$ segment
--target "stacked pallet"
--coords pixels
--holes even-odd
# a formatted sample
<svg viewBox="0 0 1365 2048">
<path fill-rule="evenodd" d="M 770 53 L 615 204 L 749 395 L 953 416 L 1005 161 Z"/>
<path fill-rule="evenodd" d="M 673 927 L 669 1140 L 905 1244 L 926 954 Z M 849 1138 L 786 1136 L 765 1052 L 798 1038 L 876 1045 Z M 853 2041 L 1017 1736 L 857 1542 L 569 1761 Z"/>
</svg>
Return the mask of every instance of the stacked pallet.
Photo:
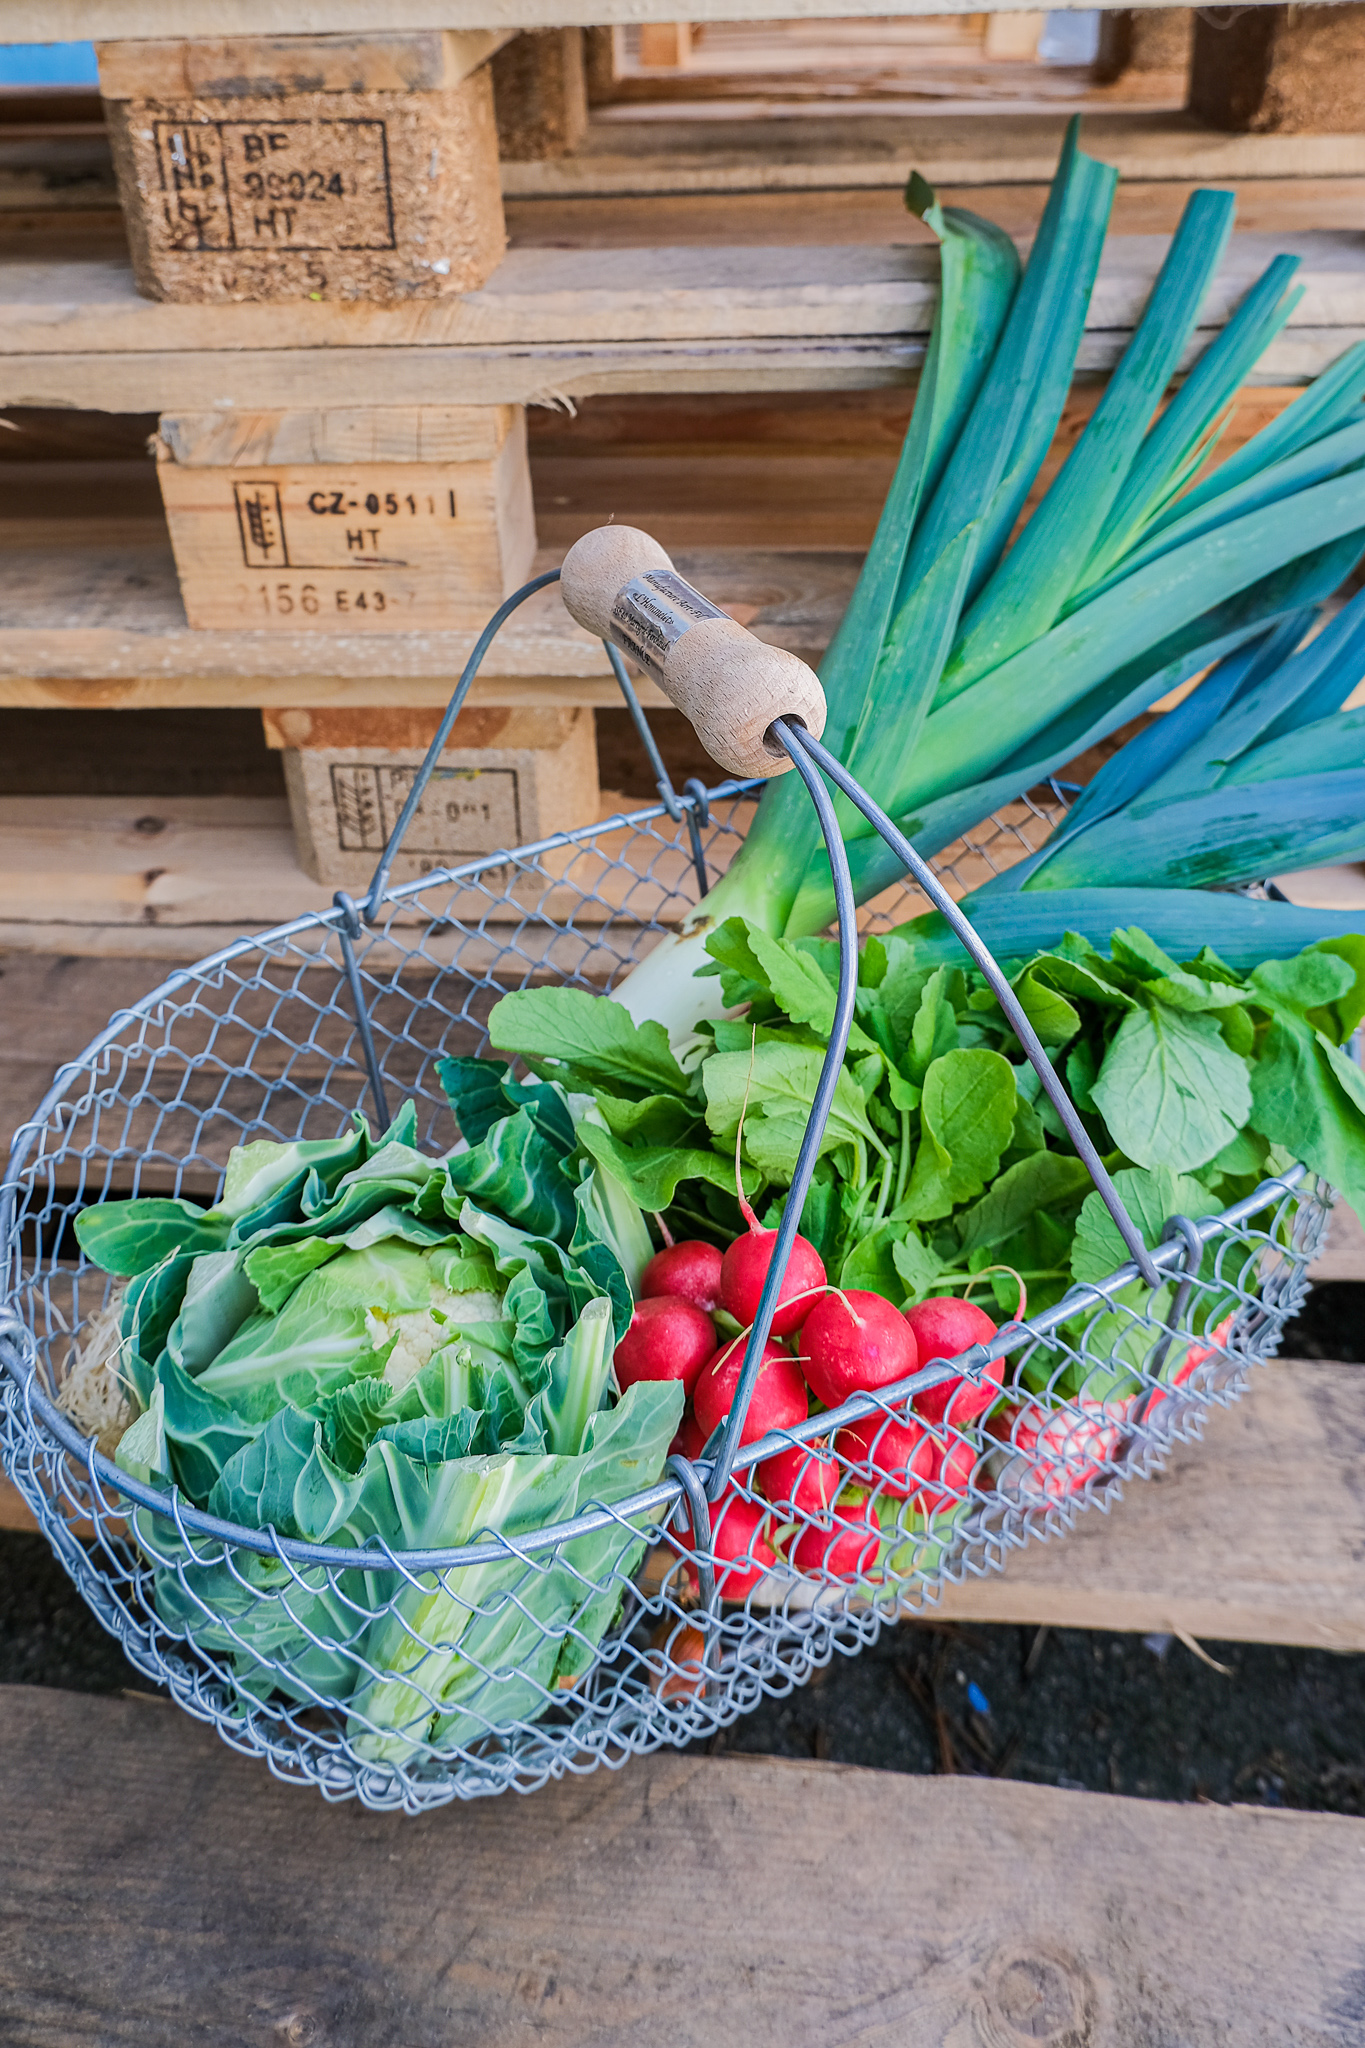
<svg viewBox="0 0 1365 2048">
<path fill-rule="evenodd" d="M 613 516 L 650 526 L 752 631 L 817 659 L 844 604 L 903 425 L 936 303 L 936 254 L 897 196 L 911 165 L 1027 234 L 1072 107 L 1091 109 L 1090 142 L 1131 178 L 1093 304 L 1081 371 L 1101 378 L 1130 333 L 1191 180 L 1237 177 L 1257 227 L 1237 239 L 1208 317 L 1219 324 L 1271 252 L 1302 253 L 1307 297 L 1263 365 L 1272 386 L 1241 409 L 1225 451 L 1365 329 L 1365 272 L 1352 228 L 1365 174 L 1365 136 L 1309 134 L 1287 78 L 1323 53 L 1298 17 L 1266 45 L 1263 90 L 1214 104 L 1207 38 L 1195 37 L 1191 122 L 1169 48 L 1127 26 L 1107 39 L 1102 78 L 991 57 L 1004 43 L 985 18 L 849 22 L 843 30 L 720 28 L 688 43 L 690 62 L 656 93 L 635 31 L 438 29 L 293 36 L 243 14 L 233 39 L 143 39 L 137 11 L 107 0 L 94 13 L 110 161 L 127 240 L 47 237 L 33 187 L 0 168 L 0 404 L 148 416 L 155 426 L 157 500 L 101 517 L 74 493 L 68 517 L 15 521 L 1 566 L 0 707 L 256 709 L 283 764 L 296 853 L 280 797 L 0 799 L 0 940 L 195 953 L 236 929 L 315 907 L 359 880 L 384 838 L 451 684 L 489 612 L 588 526 Z M 462 793 L 423 811 L 414 871 L 592 820 L 603 809 L 590 722 L 618 701 L 605 657 L 546 590 L 495 641 L 445 771 Z M 1094 401 L 1079 387 L 1058 437 L 1058 459 Z M 844 111 L 851 92 L 896 111 Z"/>
<path fill-rule="evenodd" d="M 315 909 L 366 880 L 479 627 L 506 594 L 609 516 L 653 528 L 690 574 L 758 635 L 817 660 L 844 606 L 903 432 L 936 301 L 936 254 L 897 190 L 911 164 L 1027 236 L 1072 106 L 1091 107 L 1089 140 L 1127 174 L 1070 404 L 1044 481 L 1054 472 L 1133 327 L 1192 179 L 1235 176 L 1244 219 L 1195 347 L 1203 347 L 1271 253 L 1296 250 L 1308 291 L 1221 444 L 1225 454 L 1365 329 L 1365 276 L 1355 224 L 1365 179 L 1365 137 L 1340 91 L 1311 135 L 1295 80 L 1332 62 L 1334 24 L 1302 9 L 1247 53 L 1253 24 L 1193 41 L 1194 118 L 1153 101 L 1149 80 L 1172 76 L 1143 16 L 1125 19 L 1105 58 L 1118 83 L 1031 73 L 1033 101 L 1011 112 L 933 95 L 969 67 L 978 93 L 990 43 L 982 24 L 849 25 L 843 73 L 809 27 L 774 35 L 765 75 L 752 29 L 702 42 L 668 105 L 603 72 L 601 41 L 550 22 L 521 38 L 480 26 L 291 36 L 242 10 L 233 39 L 141 39 L 142 17 L 104 0 L 82 23 L 109 37 L 99 50 L 117 233 L 91 228 L 93 159 L 74 188 L 54 171 L 43 195 L 0 155 L 0 404 L 144 418 L 157 455 L 125 502 L 73 484 L 63 509 L 25 502 L 0 556 L 0 714 L 108 711 L 257 713 L 280 769 L 244 791 L 174 782 L 0 795 L 0 945 L 165 960 L 197 957 L 236 934 Z M 641 771 L 590 747 L 618 699 L 605 656 L 547 589 L 519 611 L 494 644 L 401 876 L 593 820 Z M 867 92 L 867 49 L 902 52 L 887 69 L 919 110 L 848 114 L 841 84 Z M 965 881 L 1026 847 L 1018 832 L 955 863 Z M 1238 55 L 1239 98 L 1210 98 L 1219 49 Z M 761 95 L 720 105 L 725 75 Z M 53 233 L 78 190 L 80 232 Z"/>
</svg>

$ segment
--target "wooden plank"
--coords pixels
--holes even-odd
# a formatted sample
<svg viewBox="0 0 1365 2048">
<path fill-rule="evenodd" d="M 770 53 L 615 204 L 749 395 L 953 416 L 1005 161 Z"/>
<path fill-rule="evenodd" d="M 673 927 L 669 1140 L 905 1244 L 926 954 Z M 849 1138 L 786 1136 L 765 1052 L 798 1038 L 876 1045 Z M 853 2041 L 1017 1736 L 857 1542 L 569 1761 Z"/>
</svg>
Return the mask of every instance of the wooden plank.
<svg viewBox="0 0 1365 2048">
<path fill-rule="evenodd" d="M 79 1055 L 118 1009 L 129 1006 L 160 984 L 171 968 L 148 958 L 96 962 L 61 953 L 48 955 L 8 952 L 0 956 L 0 1160 L 7 1159 L 16 1128 L 30 1117 L 51 1084 L 57 1066 Z"/>
<path fill-rule="evenodd" d="M 503 166 L 503 190 L 510 197 L 816 189 L 901 187 L 913 168 L 937 185 L 975 186 L 1050 180 L 1072 105 L 1030 109 L 947 106 L 930 113 L 907 99 L 894 112 L 884 107 L 842 115 L 784 108 L 779 120 L 748 103 L 724 117 L 700 120 L 675 107 L 646 120 L 599 109 L 581 149 L 568 159 Z M 1365 135 L 1232 135 L 1185 114 L 1143 107 L 1086 111 L 1084 146 L 1130 179 L 1224 183 L 1274 178 L 1352 176 L 1365 172 Z"/>
<path fill-rule="evenodd" d="M 429 2048 L 670 2041 L 682 2048 L 895 2042 L 899 2048 L 1033 2041 L 1127 2048 L 1140 2040 L 1212 2048 L 1234 2029 L 1240 2048 L 1344 2048 L 1358 2039 L 1365 1954 L 1365 1823 L 1350 1816 L 1120 1799 L 981 1778 L 919 1778 L 818 1763 L 663 1754 L 514 1799 L 451 1806 L 419 1822 L 358 1812 L 282 1786 L 187 1717 L 160 1703 L 8 1687 L 0 1691 L 0 1820 L 7 1846 L 6 1920 L 0 1953 L 0 2027 L 15 2047 L 263 2048 L 281 2041 Z"/>
<path fill-rule="evenodd" d="M 330 907 L 335 886 L 312 880 L 299 860 L 287 799 L 274 797 L 0 797 L 0 947 L 80 952 L 91 933 L 99 950 L 118 927 L 126 936 L 112 951 L 136 954 L 154 931 L 163 939 L 163 957 L 194 960 L 238 938 Z M 434 960 L 445 950 L 468 973 L 486 973 L 513 947 L 525 961 L 581 960 L 593 927 L 620 913 L 632 930 L 651 917 L 674 919 L 696 896 L 690 856 L 679 843 L 653 852 L 647 876 L 636 872 L 627 858 L 634 828 L 623 827 L 580 849 L 569 847 L 546 855 L 539 880 L 494 869 L 485 883 L 457 886 L 396 913 L 399 922 L 424 926 L 436 913 L 494 927 L 467 934 L 456 924 L 428 934 L 424 946 Z M 370 880 L 378 852 L 357 863 L 351 886 Z M 612 817 L 628 806 L 610 792 L 602 792 L 602 816 Z M 742 832 L 752 811 L 741 804 L 731 822 Z M 1016 838 L 1010 849 L 1021 858 L 1025 845 Z M 561 892 L 544 875 L 566 883 Z M 560 928 L 571 915 L 575 929 Z"/>
<path fill-rule="evenodd" d="M 830 40 L 840 28 L 829 28 L 805 46 L 777 48 L 752 29 L 738 25 L 708 26 L 697 57 L 684 76 L 624 63 L 609 92 L 596 101 L 599 118 L 608 122 L 625 106 L 651 105 L 659 118 L 680 118 L 700 107 L 710 119 L 721 109 L 737 118 L 789 118 L 806 113 L 846 120 L 851 107 L 866 106 L 870 112 L 901 108 L 912 119 L 930 113 L 972 119 L 993 104 L 1003 112 L 1036 113 L 1063 104 L 1084 115 L 1134 104 L 1173 114 L 1184 105 L 1184 78 L 1178 70 L 1124 81 L 1119 90 L 1098 81 L 1087 66 L 1039 64 L 1033 59 L 989 58 L 980 43 L 936 41 L 898 50 L 888 35 L 886 49 L 853 40 L 850 23 L 848 45 Z M 744 51 L 716 45 L 717 34 L 749 37 Z M 885 30 L 886 24 L 868 22 L 867 30 Z"/>
<path fill-rule="evenodd" d="M 632 246 L 880 243 L 919 238 L 920 225 L 903 207 L 905 165 L 912 159 L 898 122 L 891 155 L 841 154 L 818 136 L 791 165 L 761 146 L 726 157 L 698 123 L 693 137 L 707 177 L 681 192 L 672 189 L 674 158 L 620 153 L 617 126 L 604 122 L 563 180 L 550 181 L 504 159 L 502 177 L 509 243 L 514 247 Z M 124 237 L 106 139 L 101 135 L 0 143 L 0 232 L 12 243 L 41 229 L 44 249 L 51 255 L 58 235 L 95 236 L 85 256 L 119 255 Z M 1312 173 L 1259 157 L 1247 136 L 1241 162 L 1216 173 L 1220 182 L 1237 186 L 1239 225 L 1246 230 L 1350 229 L 1360 216 L 1360 170 L 1340 137 L 1328 151 L 1317 137 L 1300 139 L 1308 160 L 1325 159 Z M 1003 136 L 957 166 L 938 160 L 944 137 L 976 117 L 954 115 L 949 126 L 941 115 L 913 150 L 913 162 L 928 164 L 944 204 L 970 205 L 1015 234 L 1032 234 L 1045 202 L 1052 165 L 1042 164 L 1032 179 L 1015 175 L 1043 162 L 1038 151 L 1010 156 Z M 1185 125 L 1175 123 L 1160 156 L 1124 175 L 1111 216 L 1111 234 L 1171 233 L 1192 187 L 1215 175 L 1203 157 L 1190 158 Z"/>
<path fill-rule="evenodd" d="M 8 521 L 0 561 L 0 706 L 284 705 L 443 704 L 474 643 L 474 631 L 410 633 L 385 638 L 328 634 L 324 643 L 308 635 L 243 631 L 195 632 L 187 627 L 162 522 L 121 520 L 94 524 L 54 520 L 42 528 Z M 676 554 L 681 570 L 760 637 L 814 660 L 824 649 L 854 585 L 857 553 L 683 547 Z M 621 699 L 600 643 L 571 622 L 553 585 L 529 599 L 499 634 L 470 695 L 474 705 L 618 705 Z M 656 707 L 665 702 L 656 685 L 640 681 L 641 701 Z M 536 555 L 536 572 L 562 560 L 562 548 Z M 664 543 L 677 544 L 666 523 L 658 526 Z"/>
<path fill-rule="evenodd" d="M 1365 1503 L 1357 1481 L 1365 1445 L 1365 1379 L 1359 1366 L 1281 1361 L 1255 1373 L 1245 1399 L 1211 1416 L 1203 1443 L 1178 1448 L 1164 1472 L 1147 1482 L 1135 1482 L 1108 1515 L 1082 1514 L 1065 1541 L 1027 1547 L 1005 1570 L 950 1590 L 940 1611 L 953 1619 L 1037 1623 L 1314 1645 L 1341 1650 L 1365 1650 L 1365 1594 L 1358 1563 L 1365 1545 Z"/>
<path fill-rule="evenodd" d="M 137 296 L 129 266 L 109 261 L 1 260 L 0 347 L 7 353 L 118 354 L 149 349 L 233 353 L 285 348 L 302 351 L 408 347 L 491 349 L 566 344 L 845 338 L 928 333 L 937 301 L 938 258 L 927 240 L 908 245 L 730 249 L 701 247 L 579 251 L 533 248 L 511 250 L 483 290 L 400 308 L 335 304 L 200 306 L 154 302 Z M 1253 234 L 1234 236 L 1201 315 L 1206 342 L 1277 253 L 1299 255 L 1305 296 L 1290 324 L 1302 328 L 1365 323 L 1365 253 L 1351 232 L 1324 231 L 1291 238 Z M 1087 327 L 1096 333 L 1132 329 L 1166 253 L 1166 236 L 1111 236 L 1092 294 Z M 386 390 L 386 404 L 405 402 Z M 205 409 L 224 409 L 221 395 Z"/>
<path fill-rule="evenodd" d="M 933 1612 L 949 1619 L 1136 1632 L 1181 1632 L 1194 1636 L 1365 1652 L 1365 1595 L 1359 1572 L 1365 1525 L 1358 1475 L 1365 1448 L 1365 1386 L 1358 1365 L 1283 1360 L 1257 1372 L 1245 1399 L 1212 1415 L 1203 1442 L 1178 1447 L 1166 1469 L 1150 1481 L 1134 1482 L 1106 1513 L 1084 1512 L 1065 1539 L 1031 1544 L 1011 1558 L 1005 1569 L 948 1589 Z M 21 1504 L 12 1499 L 13 1527 L 32 1526 Z"/>
<path fill-rule="evenodd" d="M 307 878 L 298 867 L 286 799 L 241 797 L 140 799 L 17 797 L 0 799 L 0 899 L 9 920 L 82 924 L 96 921 L 134 926 L 164 924 L 218 924 L 236 931 L 267 926 L 328 906 L 332 892 Z"/>
<path fill-rule="evenodd" d="M 887 335 L 873 338 L 679 342 L 531 344 L 523 350 L 461 346 L 150 351 L 0 354 L 0 405 L 136 412 L 163 405 L 176 410 L 240 403 L 237 392 L 264 406 L 291 409 L 316 401 L 320 382 L 330 404 L 362 404 L 365 392 L 384 387 L 399 404 L 428 405 L 450 397 L 476 404 L 556 404 L 599 394 L 854 390 L 904 386 L 924 361 L 925 340 Z M 1365 324 L 1285 328 L 1262 356 L 1257 372 L 1264 384 L 1307 384 L 1365 336 Z M 1104 330 L 1084 335 L 1075 361 L 1082 374 L 1106 374 L 1115 367 L 1129 338 L 1126 330 Z M 1211 337 L 1200 329 L 1182 363 L 1188 369 Z"/>
<path fill-rule="evenodd" d="M 35 1531 L 36 1525 L 19 1493 L 8 1480 L 0 1475 L 0 1529 L 29 1533 Z"/>
<path fill-rule="evenodd" d="M 494 10 L 500 26 L 521 27 L 634 23 L 675 18 L 678 0 L 497 0 L 496 11 L 489 0 L 286 0 L 235 0 L 232 17 L 233 34 L 327 33 L 485 27 Z M 166 9 L 155 0 L 6 0 L 5 27 L 9 39 L 38 41 L 156 37 L 166 33 Z M 976 15 L 976 0 L 783 0 L 784 19 L 863 18 L 916 15 Z M 691 21 L 766 21 L 771 17 L 772 0 L 688 0 Z M 175 16 L 176 31 L 185 36 L 218 36 L 223 31 L 223 9 L 215 0 L 178 0 Z M 1017 0 L 1003 0 L 999 12 L 1017 6 Z"/>
<path fill-rule="evenodd" d="M 195 959 L 235 938 L 327 908 L 338 881 L 354 891 L 368 885 L 381 845 L 317 882 L 320 866 L 298 825 L 301 811 L 317 818 L 323 796 L 306 802 L 307 758 L 285 753 L 290 801 L 277 796 L 24 795 L 0 798 L 0 943 L 32 951 L 137 950 L 154 932 L 173 957 Z M 423 923 L 435 915 L 510 927 L 535 914 L 514 942 L 524 957 L 566 960 L 565 949 L 589 945 L 591 928 L 620 913 L 631 931 L 653 917 L 672 922 L 695 897 L 690 858 L 676 841 L 653 852 L 644 870 L 631 826 L 544 855 L 542 880 L 493 868 L 485 878 L 397 912 L 402 923 Z M 962 895 L 1039 844 L 1055 812 L 1021 798 L 942 851 L 937 862 L 953 894 Z M 554 803 L 578 812 L 543 819 L 549 832 L 589 820 L 586 749 L 593 744 L 582 711 L 556 713 L 553 724 L 574 734 L 565 758 L 579 760 L 581 772 L 556 793 Z M 426 945 L 457 953 L 462 971 L 482 973 L 497 956 L 497 932 L 483 940 L 456 927 L 429 935 Z M 863 922 L 904 919 L 925 907 L 917 891 L 898 882 L 862 907 Z M 737 836 L 747 830 L 752 802 L 727 806 L 715 820 Z M 606 820 L 641 806 L 604 790 L 597 815 Z M 545 713 L 476 712 L 475 721 L 541 722 Z M 738 838 L 723 835 L 708 855 L 713 868 L 731 858 Z M 417 844 L 411 875 L 437 865 L 431 847 Z M 524 841 L 525 831 L 508 831 L 489 851 Z M 368 750 L 354 747 L 339 757 L 354 766 L 366 761 Z M 317 714 L 295 706 L 289 720 L 302 728 Z M 519 755 L 496 751 L 489 758 L 508 767 Z M 383 803 L 371 780 L 370 802 Z"/>
<path fill-rule="evenodd" d="M 920 246 L 513 250 L 482 291 L 403 307 L 328 304 L 196 306 L 140 300 L 127 265 L 114 261 L 37 262 L 0 258 L 0 403 L 83 406 L 95 409 L 183 411 L 360 405 L 372 401 L 378 378 L 389 404 L 514 403 L 603 390 L 698 390 L 864 386 L 903 381 L 921 359 L 937 298 L 937 257 Z M 1328 231 L 1287 238 L 1252 234 L 1235 238 L 1189 349 L 1192 363 L 1268 260 L 1284 247 L 1302 256 L 1305 297 L 1257 371 L 1264 383 L 1298 382 L 1312 375 L 1365 329 L 1365 250 L 1351 233 Z M 1081 371 L 1106 371 L 1120 355 L 1166 251 L 1166 237 L 1111 237 L 1093 296 L 1078 364 Z"/>
<path fill-rule="evenodd" d="M 1319 1282 L 1365 1282 L 1365 1231 L 1355 1210 L 1339 1198 L 1331 1215 L 1326 1245 L 1311 1269 L 1312 1278 Z"/>
<path fill-rule="evenodd" d="M 511 32 L 485 29 L 377 37 L 351 34 L 293 35 L 286 32 L 223 37 L 221 16 L 214 35 L 190 41 L 181 36 L 106 42 L 98 50 L 100 98 L 109 101 L 279 97 L 302 92 L 404 94 L 457 85 L 503 46 Z"/>
<path fill-rule="evenodd" d="M 637 195 L 537 197 L 506 200 L 509 236 L 514 248 L 554 242 L 563 247 L 725 244 L 748 246 L 781 244 L 884 243 L 898 239 L 908 221 L 901 188 L 902 187 Z M 1242 229 L 1281 234 L 1330 228 L 1350 230 L 1365 211 L 1365 178 L 1341 177 L 1267 178 L 1236 183 L 1237 220 Z M 943 184 L 936 187 L 943 202 L 980 212 L 1015 236 L 1035 233 L 1049 189 L 1044 183 Z M 1173 233 L 1197 180 L 1157 181 L 1149 178 L 1120 184 L 1110 222 L 1113 234 Z"/>
</svg>

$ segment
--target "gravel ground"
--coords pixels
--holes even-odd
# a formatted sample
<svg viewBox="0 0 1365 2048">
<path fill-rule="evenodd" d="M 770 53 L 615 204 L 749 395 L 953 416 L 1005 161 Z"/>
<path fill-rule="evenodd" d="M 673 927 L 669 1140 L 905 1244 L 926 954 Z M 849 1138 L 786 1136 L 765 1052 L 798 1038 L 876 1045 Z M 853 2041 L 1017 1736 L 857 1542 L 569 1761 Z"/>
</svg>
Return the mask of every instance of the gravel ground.
<svg viewBox="0 0 1365 2048">
<path fill-rule="evenodd" d="M 1056 1785 L 1176 1800 L 1209 1799 L 1365 1814 L 1365 1655 L 1205 1641 L 1195 1649 L 1173 1638 L 929 1623 L 904 1624 L 854 1660 L 839 1659 L 803 1690 L 765 1706 L 706 1746 L 747 1752 L 819 1758 L 905 1772 L 990 1773 Z M 0 1681 L 99 1692 L 149 1689 L 88 1611 L 42 1538 L 0 1534 Z M 1291 1355 L 1365 1362 L 1365 1284 L 1333 1283 L 1316 1290 L 1283 1347 Z"/>
</svg>

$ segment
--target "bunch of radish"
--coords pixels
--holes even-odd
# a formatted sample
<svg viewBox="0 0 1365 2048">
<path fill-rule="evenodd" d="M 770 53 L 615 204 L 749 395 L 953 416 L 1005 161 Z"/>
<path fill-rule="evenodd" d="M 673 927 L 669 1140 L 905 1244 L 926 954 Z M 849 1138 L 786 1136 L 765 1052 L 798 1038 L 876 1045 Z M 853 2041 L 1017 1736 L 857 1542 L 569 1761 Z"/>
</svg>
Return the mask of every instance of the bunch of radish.
<svg viewBox="0 0 1365 2048">
<path fill-rule="evenodd" d="M 850 1581 L 865 1577 L 874 1566 L 883 1537 L 876 1504 L 883 1500 L 927 1517 L 952 1508 L 965 1497 L 977 1468 L 979 1449 L 964 1434 L 999 1396 L 1004 1365 L 995 1361 L 977 1378 L 951 1377 L 916 1396 L 909 1419 L 877 1414 L 824 1438 L 810 1438 L 760 1463 L 743 1491 L 732 1484 L 713 1508 L 712 1547 L 721 1597 L 742 1600 L 779 1561 L 779 1546 L 796 1572 Z M 831 1287 L 815 1246 L 796 1236 L 741 1435 L 744 1445 L 903 1379 L 934 1359 L 949 1359 L 996 1335 L 996 1325 L 980 1308 L 952 1296 L 933 1298 L 903 1313 L 878 1293 Z M 694 1460 L 730 1414 L 777 1235 L 754 1223 L 724 1251 L 700 1241 L 670 1244 L 644 1270 L 639 1303 L 614 1356 L 621 1390 L 641 1379 L 680 1379 L 689 1399 L 675 1448 Z M 720 1342 L 714 1319 L 720 1313 L 742 1333 Z M 691 1545 L 691 1527 L 683 1522 L 682 1541 Z"/>
<path fill-rule="evenodd" d="M 1229 1314 L 1202 1343 L 1193 1344 L 1169 1361 L 1160 1383 L 1145 1396 L 1140 1392 L 1101 1400 L 1083 1391 L 1072 1399 L 1033 1398 L 1001 1405 L 985 1425 L 991 1439 L 1013 1453 L 996 1476 L 997 1490 L 1024 1506 L 1053 1506 L 1081 1492 L 1091 1482 L 1106 1475 L 1124 1438 L 1138 1421 L 1150 1422 L 1164 1403 L 1186 1386 L 1197 1372 L 1226 1347 L 1235 1318 Z"/>
</svg>

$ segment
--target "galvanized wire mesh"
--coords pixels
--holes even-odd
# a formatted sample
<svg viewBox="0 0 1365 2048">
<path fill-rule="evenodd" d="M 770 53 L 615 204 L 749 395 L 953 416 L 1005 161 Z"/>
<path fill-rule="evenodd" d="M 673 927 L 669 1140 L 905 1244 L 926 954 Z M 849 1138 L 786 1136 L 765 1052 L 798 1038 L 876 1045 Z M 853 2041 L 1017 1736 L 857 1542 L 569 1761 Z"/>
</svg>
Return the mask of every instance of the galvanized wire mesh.
<svg viewBox="0 0 1365 2048">
<path fill-rule="evenodd" d="M 705 1512 L 673 1475 L 628 1500 L 595 1490 L 552 1526 L 506 1520 L 460 1550 L 401 1554 L 379 1537 L 360 1551 L 317 1548 L 226 1525 L 123 1480 L 56 1405 L 81 1333 L 108 1303 L 110 1283 L 80 1258 L 70 1225 L 84 1204 L 124 1194 L 216 1195 L 229 1148 L 252 1139 L 332 1137 L 364 1097 L 365 1078 L 332 915 L 299 920 L 181 972 L 112 1024 L 59 1079 L 16 1145 L 2 1210 L 6 1312 L 0 1329 L 0 1456 L 85 1598 L 137 1667 L 236 1746 L 331 1797 L 411 1810 L 541 1782 L 714 1730 L 934 1599 L 944 1583 L 996 1568 L 1029 1537 L 1055 1534 L 1199 1430 L 1210 1407 L 1233 1398 L 1300 1302 L 1331 1199 L 1297 1171 L 1163 1252 L 1170 1280 L 1155 1296 L 1122 1275 L 1004 1332 L 959 1387 L 960 1367 L 940 1365 L 743 1451 L 705 1548 L 693 1546 L 689 1516 Z M 615 982 L 696 897 L 687 834 L 657 807 L 392 891 L 382 923 L 357 945 L 379 1062 L 391 1100 L 415 1099 L 425 1146 L 442 1153 L 456 1136 L 433 1066 L 440 1055 L 483 1050 L 488 1009 L 505 990 L 547 979 L 598 989 Z M 945 865 L 1019 857 L 1051 822 L 1042 802 L 982 827 Z M 713 793 L 705 853 L 713 877 L 728 864 L 746 825 L 753 793 L 733 783 Z M 870 911 L 878 926 L 914 912 L 881 900 Z M 1011 1399 L 982 1423 L 1000 1380 Z"/>
</svg>

